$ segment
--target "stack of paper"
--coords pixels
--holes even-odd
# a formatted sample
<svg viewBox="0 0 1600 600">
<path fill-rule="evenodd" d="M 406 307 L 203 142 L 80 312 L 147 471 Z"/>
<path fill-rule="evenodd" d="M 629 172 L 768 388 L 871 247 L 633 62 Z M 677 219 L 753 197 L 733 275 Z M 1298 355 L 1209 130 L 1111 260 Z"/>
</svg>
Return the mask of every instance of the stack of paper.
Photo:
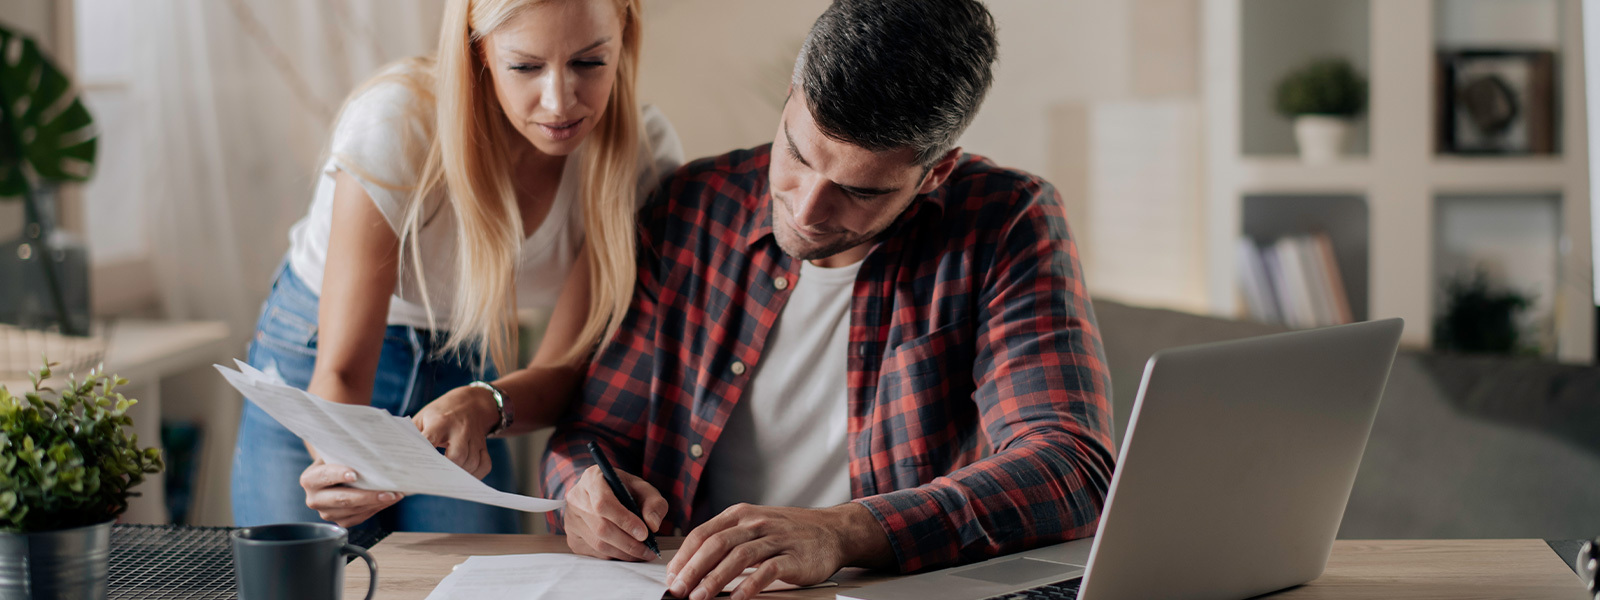
<svg viewBox="0 0 1600 600">
<path fill-rule="evenodd" d="M 617 561 L 560 553 L 489 556 L 472 556 L 456 567 L 425 600 L 546 600 L 603 598 L 650 600 L 660 600 L 666 592 L 667 566 L 676 551 L 668 550 L 656 561 L 640 563 Z M 747 569 L 722 588 L 725 594 L 736 589 L 755 569 Z M 803 589 L 798 586 L 781 581 L 773 581 L 762 592 Z M 812 587 L 828 587 L 838 585 L 830 580 Z"/>
<path fill-rule="evenodd" d="M 458 566 L 436 587 L 426 600 L 538 600 L 608 598 L 620 600 L 660 600 L 666 592 L 666 560 L 644 563 L 619 562 L 568 554 L 553 553 L 497 556 L 473 556 Z"/>
<path fill-rule="evenodd" d="M 252 402 L 316 449 L 327 463 L 349 466 L 358 473 L 360 479 L 350 485 L 357 488 L 449 497 L 528 512 L 541 512 L 563 508 L 563 501 L 534 498 L 496 490 L 453 463 L 424 438 L 411 420 L 373 407 L 333 403 L 287 385 L 239 360 L 239 371 L 215 365 L 225 378 Z"/>
</svg>

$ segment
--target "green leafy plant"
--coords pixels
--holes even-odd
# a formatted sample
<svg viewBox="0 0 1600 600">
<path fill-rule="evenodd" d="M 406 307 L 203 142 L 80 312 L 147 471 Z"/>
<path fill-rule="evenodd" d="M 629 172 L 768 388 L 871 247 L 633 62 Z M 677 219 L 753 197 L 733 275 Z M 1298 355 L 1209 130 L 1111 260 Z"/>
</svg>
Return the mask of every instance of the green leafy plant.
<svg viewBox="0 0 1600 600">
<path fill-rule="evenodd" d="M 1292 72 L 1281 81 L 1277 89 L 1277 110 L 1285 116 L 1320 115 L 1340 117 L 1354 117 L 1365 111 L 1367 95 L 1367 82 L 1354 68 L 1348 60 L 1335 58 L 1314 61 Z"/>
<path fill-rule="evenodd" d="M 1447 306 L 1435 325 L 1435 345 L 1437 349 L 1473 353 L 1524 354 L 1537 353 L 1537 348 L 1529 348 L 1517 323 L 1518 315 L 1532 305 L 1532 298 L 1510 289 L 1501 289 L 1490 284 L 1488 274 L 1479 269 L 1474 275 L 1455 278 L 1445 283 Z"/>
<path fill-rule="evenodd" d="M 19 197 L 24 201 L 27 243 L 43 247 L 51 235 L 38 196 L 41 185 L 50 182 L 85 181 L 91 176 L 97 149 L 97 134 L 91 115 L 82 103 L 68 77 L 47 58 L 34 40 L 0 25 L 0 199 Z M 34 253 L 47 281 L 50 303 L 62 332 L 71 335 L 88 335 L 87 324 L 74 322 L 69 316 L 56 266 L 49 252 Z"/>
<path fill-rule="evenodd" d="M 86 181 L 95 159 L 97 139 L 91 116 L 81 102 L 66 75 L 47 59 L 33 40 L 0 26 L 0 101 L 0 119 L 0 198 L 23 196 L 36 188 L 35 178 L 52 181 Z M 33 177 L 24 168 L 25 163 Z"/>
<path fill-rule="evenodd" d="M 144 481 L 145 475 L 160 472 L 164 466 L 159 448 L 139 448 L 137 437 L 126 430 L 133 422 L 125 412 L 137 402 L 115 390 L 128 381 L 96 369 L 81 381 L 69 379 L 65 389 L 58 394 L 43 383 L 51 377 L 52 364 L 47 362 L 38 372 L 32 373 L 33 391 L 19 396 L 0 386 L 0 531 L 24 533 L 81 527 L 110 521 L 125 511 L 133 488 Z"/>
</svg>

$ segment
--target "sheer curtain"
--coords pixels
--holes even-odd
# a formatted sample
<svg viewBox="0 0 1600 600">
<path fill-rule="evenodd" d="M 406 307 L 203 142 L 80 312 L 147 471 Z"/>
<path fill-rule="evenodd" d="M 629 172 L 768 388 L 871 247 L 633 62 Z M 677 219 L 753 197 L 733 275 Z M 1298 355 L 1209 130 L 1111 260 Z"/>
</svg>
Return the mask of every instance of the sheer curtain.
<svg viewBox="0 0 1600 600">
<path fill-rule="evenodd" d="M 347 93 L 386 62 L 433 51 L 444 0 L 151 0 L 125 12 L 138 34 L 128 50 L 132 76 L 128 92 L 141 156 L 104 157 L 138 164 L 144 171 L 134 192 L 142 197 L 146 250 L 164 314 L 170 318 L 226 321 L 235 339 L 236 356 L 242 358 L 261 303 L 287 247 L 287 230 L 308 208 L 316 171 L 332 122 Z M 240 407 L 238 395 L 211 373 L 164 384 L 164 413 L 199 415 L 205 431 L 190 523 L 208 525 L 231 525 L 228 478 Z"/>
<path fill-rule="evenodd" d="M 142 4 L 145 37 L 139 78 L 131 90 L 143 114 L 149 166 L 146 189 L 149 248 L 166 315 L 174 319 L 223 319 L 243 339 L 252 330 L 257 307 L 269 289 L 271 276 L 287 246 L 287 229 L 308 207 L 315 172 L 330 126 L 346 94 L 383 64 L 407 56 L 429 52 L 434 47 L 443 0 L 166 0 Z"/>
</svg>

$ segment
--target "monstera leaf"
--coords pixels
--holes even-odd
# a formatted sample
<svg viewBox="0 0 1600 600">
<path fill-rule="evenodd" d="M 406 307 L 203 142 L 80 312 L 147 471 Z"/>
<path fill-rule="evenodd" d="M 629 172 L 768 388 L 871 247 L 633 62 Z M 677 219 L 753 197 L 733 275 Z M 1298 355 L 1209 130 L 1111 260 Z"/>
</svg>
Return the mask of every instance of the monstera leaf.
<svg viewBox="0 0 1600 600">
<path fill-rule="evenodd" d="M 80 101 L 67 77 L 43 55 L 34 40 L 0 26 L 0 136 L 0 198 L 21 196 L 30 192 L 33 180 L 84 181 L 90 175 L 95 157 L 97 137 L 91 116 Z"/>
</svg>

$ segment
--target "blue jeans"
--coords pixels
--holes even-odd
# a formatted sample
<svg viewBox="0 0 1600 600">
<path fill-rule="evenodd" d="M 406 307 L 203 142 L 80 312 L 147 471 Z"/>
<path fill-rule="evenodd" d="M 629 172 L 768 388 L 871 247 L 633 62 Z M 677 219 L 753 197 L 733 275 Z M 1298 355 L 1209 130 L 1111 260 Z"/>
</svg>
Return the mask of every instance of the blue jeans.
<svg viewBox="0 0 1600 600">
<path fill-rule="evenodd" d="M 248 400 L 243 411 L 233 463 L 231 487 L 234 522 L 239 527 L 273 523 L 321 521 L 316 512 L 307 507 L 299 477 L 312 461 L 301 440 Z M 493 372 L 477 373 L 453 357 L 439 358 L 433 352 L 441 341 L 426 330 L 394 325 L 386 327 L 370 404 L 400 416 L 413 416 L 429 402 L 448 391 L 478 379 L 493 379 Z M 318 298 L 285 264 L 279 271 L 262 311 L 248 354 L 249 364 L 303 390 L 309 385 L 316 357 Z M 518 533 L 520 523 L 514 510 L 434 496 L 408 496 L 361 525 L 382 527 L 386 530 L 465 533 Z M 487 446 L 494 467 L 483 480 L 498 490 L 515 491 L 509 451 L 504 440 L 490 439 Z"/>
</svg>

